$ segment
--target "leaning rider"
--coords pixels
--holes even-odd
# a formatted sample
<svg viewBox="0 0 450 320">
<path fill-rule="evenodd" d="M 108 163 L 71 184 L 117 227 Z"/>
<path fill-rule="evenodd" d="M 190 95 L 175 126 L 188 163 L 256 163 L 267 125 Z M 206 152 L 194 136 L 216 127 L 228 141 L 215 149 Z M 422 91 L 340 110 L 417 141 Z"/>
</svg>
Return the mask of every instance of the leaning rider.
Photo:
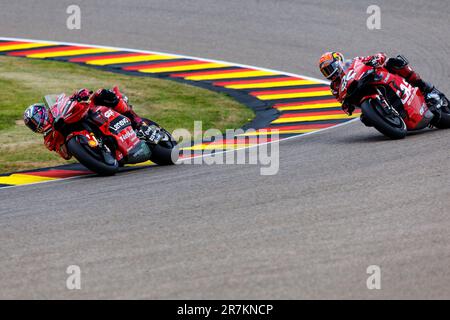
<svg viewBox="0 0 450 320">
<path fill-rule="evenodd" d="M 430 110 L 434 111 L 439 104 L 442 104 L 444 95 L 430 83 L 422 80 L 418 73 L 411 68 L 408 61 L 404 56 L 400 55 L 396 57 L 387 59 L 385 53 L 379 53 L 375 55 L 363 57 L 356 57 L 349 60 L 345 60 L 343 55 L 338 52 L 326 52 L 321 57 L 319 61 L 319 66 L 320 70 L 325 77 L 331 81 L 330 86 L 333 95 L 339 100 L 339 88 L 343 77 L 346 71 L 355 60 L 359 60 L 369 66 L 375 67 L 385 67 L 391 73 L 401 76 L 411 85 L 418 88 L 422 93 Z M 342 106 L 343 111 L 350 115 L 354 112 L 355 106 L 344 104 Z M 361 121 L 368 126 L 362 116 Z M 344 101 L 338 101 L 342 103 Z"/>
<path fill-rule="evenodd" d="M 94 92 L 84 88 L 77 91 L 69 98 L 82 103 L 88 103 L 94 106 L 104 106 L 109 107 L 130 119 L 133 129 L 135 129 L 139 137 L 150 140 L 157 136 L 157 128 L 154 126 L 150 126 L 140 117 L 136 114 L 132 107 L 128 102 L 128 98 L 120 92 L 116 86 L 112 90 L 106 89 L 100 89 Z M 27 127 L 36 133 L 40 133 L 44 135 L 44 145 L 51 151 L 56 151 L 65 160 L 72 158 L 65 145 L 58 146 L 55 137 L 55 130 L 50 122 L 49 111 L 43 103 L 37 103 L 30 106 L 25 110 L 23 119 Z"/>
</svg>

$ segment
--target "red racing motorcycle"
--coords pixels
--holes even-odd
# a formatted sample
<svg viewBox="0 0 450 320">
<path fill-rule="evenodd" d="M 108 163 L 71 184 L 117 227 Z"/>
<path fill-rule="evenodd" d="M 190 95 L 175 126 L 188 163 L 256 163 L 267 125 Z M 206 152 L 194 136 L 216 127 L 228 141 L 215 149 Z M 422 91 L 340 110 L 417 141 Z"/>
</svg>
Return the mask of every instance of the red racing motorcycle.
<svg viewBox="0 0 450 320">
<path fill-rule="evenodd" d="M 113 175 L 125 164 L 134 164 L 150 160 L 158 165 L 173 165 L 178 159 L 177 144 L 169 132 L 151 120 L 144 119 L 150 127 L 154 125 L 159 138 L 151 142 L 143 138 L 139 138 L 132 126 L 128 118 L 110 108 L 103 106 L 91 106 L 87 103 L 81 103 L 62 94 L 56 97 L 54 96 L 45 96 L 45 102 L 50 111 L 51 120 L 58 146 L 65 145 L 70 154 L 74 156 L 80 163 L 92 171 L 102 175 Z"/>
<path fill-rule="evenodd" d="M 361 61 L 355 60 L 350 66 L 342 80 L 339 90 L 339 99 L 345 103 L 361 108 L 365 124 L 373 127 L 386 136 L 393 139 L 400 139 L 405 137 L 408 131 L 419 130 L 431 126 L 438 128 L 450 128 L 450 108 L 448 99 L 443 97 L 442 102 L 433 111 L 428 108 L 424 97 L 418 88 L 412 87 L 404 78 L 393 74 L 383 67 L 375 67 L 368 66 Z"/>
</svg>

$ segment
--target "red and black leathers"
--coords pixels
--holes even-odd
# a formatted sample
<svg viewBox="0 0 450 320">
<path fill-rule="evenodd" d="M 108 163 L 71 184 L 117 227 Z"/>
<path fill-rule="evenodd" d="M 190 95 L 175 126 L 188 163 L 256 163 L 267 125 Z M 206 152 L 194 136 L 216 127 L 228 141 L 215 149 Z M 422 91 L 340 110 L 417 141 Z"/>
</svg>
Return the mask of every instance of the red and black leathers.
<svg viewBox="0 0 450 320">
<path fill-rule="evenodd" d="M 395 58 L 390 58 L 386 60 L 386 55 L 383 53 L 379 53 L 374 55 L 363 57 L 357 57 L 352 60 L 349 60 L 344 63 L 344 71 L 355 59 L 374 67 L 379 67 L 383 66 L 391 73 L 396 74 L 402 77 L 413 86 L 418 87 L 424 95 L 424 96 L 434 88 L 422 80 L 418 73 L 413 70 L 409 65 L 407 60 L 403 56 L 398 56 Z M 345 74 L 342 74 L 331 81 L 330 87 L 333 94 L 339 102 L 338 93 L 342 78 Z M 353 111 L 351 106 L 342 105 L 342 109 L 350 115 Z"/>
<path fill-rule="evenodd" d="M 77 103 L 85 103 L 94 106 L 107 106 L 129 118 L 134 129 L 138 129 L 143 124 L 143 120 L 134 112 L 130 104 L 129 106 L 127 97 L 122 94 L 116 86 L 112 90 L 104 89 L 99 89 L 94 93 L 86 89 L 81 89 L 74 93 L 70 98 L 79 102 Z M 54 119 L 49 111 L 49 122 L 44 128 L 44 145 L 51 151 L 55 151 L 63 158 L 67 160 L 71 157 L 64 142 L 64 136 L 56 130 L 54 130 L 53 125 Z"/>
</svg>

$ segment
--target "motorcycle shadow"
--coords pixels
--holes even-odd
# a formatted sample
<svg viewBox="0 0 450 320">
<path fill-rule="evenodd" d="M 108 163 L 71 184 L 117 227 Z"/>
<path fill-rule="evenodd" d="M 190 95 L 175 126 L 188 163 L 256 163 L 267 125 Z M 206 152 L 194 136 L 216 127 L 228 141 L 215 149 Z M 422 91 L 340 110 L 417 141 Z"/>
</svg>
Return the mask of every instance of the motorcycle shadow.
<svg viewBox="0 0 450 320">
<path fill-rule="evenodd" d="M 435 133 L 440 130 L 434 129 L 426 128 L 421 130 L 408 132 L 405 139 L 395 140 L 389 138 L 374 130 L 369 131 L 364 135 L 352 135 L 341 138 L 339 142 L 350 143 L 365 143 L 388 142 L 393 142 L 398 141 L 411 140 L 412 137 L 416 137 L 430 135 Z"/>
<path fill-rule="evenodd" d="M 166 166 L 161 166 L 154 164 L 131 165 L 127 165 L 123 167 L 120 168 L 118 172 L 114 175 L 108 176 L 102 176 L 96 173 L 91 171 L 79 163 L 75 163 L 75 164 L 70 165 L 70 169 L 74 169 L 83 172 L 83 174 L 78 176 L 77 177 L 77 178 L 84 179 L 89 179 L 101 177 L 104 178 L 112 177 L 126 173 L 129 173 L 134 172 L 140 170 L 146 170 L 144 169 L 150 170 L 148 169 L 153 170 L 157 168 L 161 168 Z"/>
</svg>

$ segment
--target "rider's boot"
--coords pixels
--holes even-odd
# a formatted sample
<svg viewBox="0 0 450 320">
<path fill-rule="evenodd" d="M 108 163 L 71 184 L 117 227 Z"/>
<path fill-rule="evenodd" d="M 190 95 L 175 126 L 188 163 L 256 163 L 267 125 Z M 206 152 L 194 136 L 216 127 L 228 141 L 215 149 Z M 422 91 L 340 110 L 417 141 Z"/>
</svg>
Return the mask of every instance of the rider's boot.
<svg viewBox="0 0 450 320">
<path fill-rule="evenodd" d="M 161 134 L 158 127 L 154 125 L 150 125 L 144 121 L 141 117 L 138 116 L 132 108 L 132 106 L 127 103 L 127 99 L 121 96 L 117 104 L 114 109 L 130 119 L 132 127 L 136 132 L 138 136 L 141 140 L 144 140 L 152 143 L 157 144 L 161 138 Z"/>
<path fill-rule="evenodd" d="M 137 135 L 140 139 L 154 144 L 158 144 L 162 137 L 162 134 L 160 130 L 157 126 L 153 125 L 148 125 L 147 123 L 143 122 L 137 131 Z"/>
<path fill-rule="evenodd" d="M 426 82 L 421 79 L 420 79 L 412 86 L 418 87 L 419 89 L 423 94 L 424 95 L 427 106 L 430 111 L 435 114 L 439 113 L 439 110 L 444 103 L 445 101 L 445 95 L 436 88 L 435 86 L 428 82 Z"/>
</svg>

